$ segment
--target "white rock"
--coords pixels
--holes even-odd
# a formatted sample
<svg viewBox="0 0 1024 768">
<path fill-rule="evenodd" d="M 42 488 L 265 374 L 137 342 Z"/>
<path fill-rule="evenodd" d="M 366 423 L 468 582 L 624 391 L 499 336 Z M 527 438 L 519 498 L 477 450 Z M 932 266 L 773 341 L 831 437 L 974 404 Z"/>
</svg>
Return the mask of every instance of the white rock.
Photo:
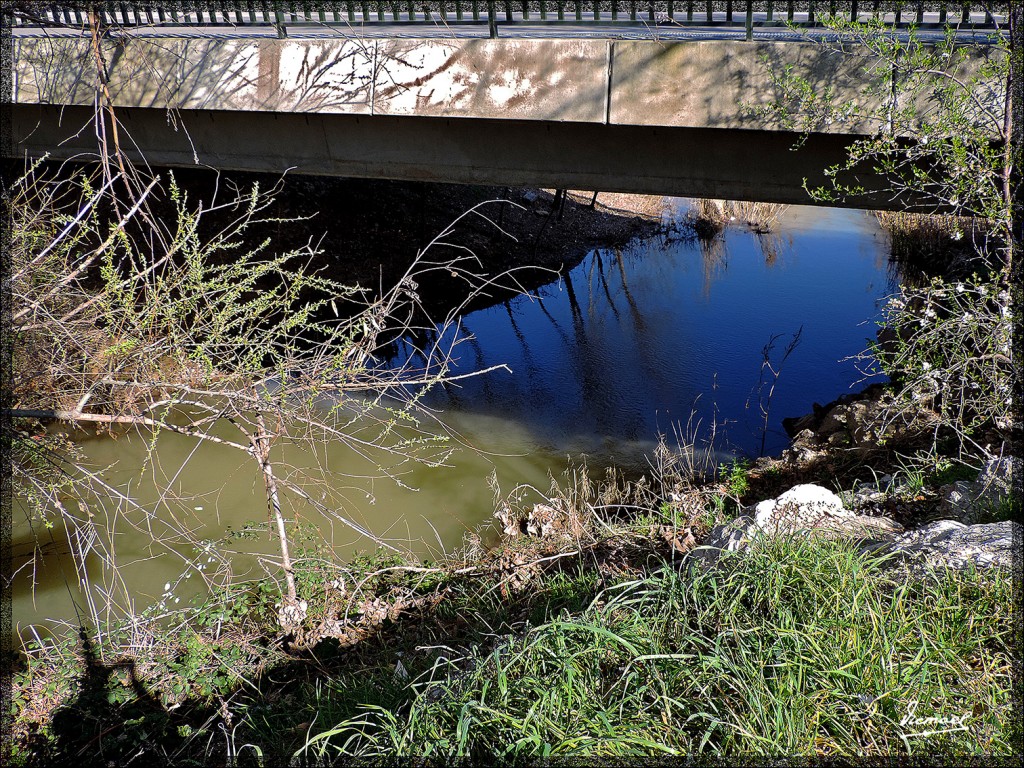
<svg viewBox="0 0 1024 768">
<path fill-rule="evenodd" d="M 755 507 L 754 512 L 754 519 L 756 524 L 762 527 L 768 524 L 774 514 L 776 506 L 776 499 L 768 499 L 758 503 Z"/>
<path fill-rule="evenodd" d="M 802 484 L 792 488 L 774 500 L 761 501 L 755 508 L 755 521 L 758 527 L 769 534 L 785 531 L 794 531 L 798 529 L 827 526 L 830 519 L 852 517 L 853 513 L 845 509 L 839 496 L 827 489 L 813 484 Z"/>
<path fill-rule="evenodd" d="M 915 569 L 940 568 L 965 569 L 970 563 L 977 567 L 1011 567 L 1015 550 L 1014 539 L 1021 536 L 1022 528 L 1019 523 L 1010 521 L 966 526 L 958 521 L 940 520 L 899 537 L 886 549 L 898 556 L 892 563 L 907 562 Z"/>
<path fill-rule="evenodd" d="M 841 515 L 849 514 L 843 507 L 841 499 L 830 490 L 814 484 L 801 484 L 794 487 L 784 493 L 776 499 L 776 505 L 794 504 L 800 506 L 812 505 L 817 509 Z"/>
</svg>

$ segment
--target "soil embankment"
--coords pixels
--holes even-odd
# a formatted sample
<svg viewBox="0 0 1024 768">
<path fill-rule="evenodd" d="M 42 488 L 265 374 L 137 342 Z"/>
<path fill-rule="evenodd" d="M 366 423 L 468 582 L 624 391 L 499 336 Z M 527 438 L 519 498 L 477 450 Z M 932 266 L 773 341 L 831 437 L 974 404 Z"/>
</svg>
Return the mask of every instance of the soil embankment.
<svg viewBox="0 0 1024 768">
<path fill-rule="evenodd" d="M 569 193 L 561 205 L 553 190 L 522 189 L 306 176 L 285 176 L 273 195 L 273 204 L 260 215 L 270 220 L 257 228 L 258 235 L 271 238 L 276 253 L 311 244 L 319 253 L 313 263 L 331 278 L 377 291 L 386 290 L 400 280 L 419 253 L 430 246 L 424 258 L 433 263 L 472 256 L 462 265 L 492 284 L 468 306 L 478 308 L 504 299 L 517 290 L 531 290 L 554 280 L 557 274 L 576 266 L 591 249 L 621 247 L 635 237 L 653 234 L 660 226 L 663 207 L 662 197 L 601 193 L 595 198 L 591 192 Z M 223 174 L 220 180 L 210 171 L 176 170 L 174 175 L 192 200 L 209 198 L 218 182 L 222 193 L 232 186 L 245 190 L 258 180 L 263 189 L 276 177 L 239 173 Z M 444 313 L 464 300 L 469 289 L 463 277 L 453 278 L 448 270 L 438 269 L 418 282 L 423 305 L 432 314 Z M 511 276 L 498 278 L 512 269 Z"/>
</svg>

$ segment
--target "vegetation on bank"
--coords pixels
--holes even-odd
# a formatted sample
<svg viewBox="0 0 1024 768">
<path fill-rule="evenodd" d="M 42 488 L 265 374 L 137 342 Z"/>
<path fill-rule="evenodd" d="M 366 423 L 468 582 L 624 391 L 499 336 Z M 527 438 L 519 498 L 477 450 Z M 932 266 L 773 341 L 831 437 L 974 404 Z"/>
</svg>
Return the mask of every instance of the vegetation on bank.
<svg viewBox="0 0 1024 768">
<path fill-rule="evenodd" d="M 230 232 L 212 243 L 277 280 L 291 314 L 252 301 L 255 272 L 207 263 L 193 213 L 182 207 L 176 228 L 155 226 L 149 241 L 126 221 L 147 216 L 145 184 L 134 186 L 135 204 L 93 219 L 93 191 L 119 181 L 110 171 L 73 200 L 83 213 L 24 217 L 15 279 L 18 368 L 38 373 L 21 381 L 17 468 L 39 515 L 88 515 L 91 496 L 109 491 L 74 473 L 74 449 L 32 419 L 57 418 L 180 430 L 181 407 L 197 408 L 184 428 L 215 438 L 208 419 L 226 415 L 243 424 L 238 445 L 258 461 L 290 584 L 283 592 L 270 581 L 217 584 L 209 600 L 185 610 L 136 615 L 32 646 L 15 675 L 12 756 L 16 764 L 88 763 L 274 765 L 417 757 L 431 761 L 680 755 L 1008 755 L 1020 748 L 1022 723 L 1012 701 L 1011 675 L 1021 641 L 1009 572 L 946 571 L 914 580 L 845 542 L 785 537 L 705 571 L 684 557 L 714 524 L 801 479 L 848 489 L 866 474 L 899 471 L 920 481 L 891 503 L 910 506 L 938 483 L 966 476 L 986 458 L 1011 451 L 1019 425 L 1010 393 L 1013 376 L 1010 209 L 1002 180 L 1009 156 L 970 150 L 970 117 L 957 112 L 925 149 L 954 180 L 933 180 L 941 196 L 977 173 L 985 183 L 959 207 L 987 237 L 967 254 L 968 269 L 903 286 L 886 311 L 882 337 L 870 356 L 894 383 L 890 420 L 930 413 L 935 430 L 918 445 L 881 446 L 869 456 L 834 451 L 814 470 L 770 460 L 710 469 L 689 451 L 661 453 L 656 476 L 641 485 L 576 476 L 552 491 L 548 506 L 561 514 L 562 526 L 549 536 L 517 535 L 489 548 L 476 539 L 438 563 L 418 563 L 384 551 L 344 564 L 335 563 L 317 535 L 305 536 L 280 501 L 290 492 L 314 504 L 273 474 L 272 441 L 293 434 L 304 439 L 364 439 L 351 421 L 325 422 L 301 393 L 365 387 L 371 373 L 362 354 L 375 347 L 384 320 L 418 301 L 415 282 L 401 283 L 393 304 L 371 302 L 363 327 L 348 319 L 321 329 L 337 345 L 321 356 L 301 337 L 347 288 L 322 282 L 295 262 L 263 257 Z M 884 163 L 905 145 L 890 135 L 851 159 Z M 415 403 L 387 413 L 376 436 L 397 434 L 416 414 Z M 497 503 L 509 526 L 529 528 L 512 495 Z M 216 342 L 237 326 L 251 328 L 250 350 Z M 260 205 L 256 194 L 232 201 L 245 227 Z M 892 62 L 900 70 L 931 66 L 911 40 L 910 56 Z M 273 376 L 302 382 L 274 393 L 261 385 Z M 51 186 L 28 203 L 49 206 Z M 900 225 L 901 244 L 912 242 L 914 227 Z M 944 225 L 955 242 L 964 218 Z M 971 106 L 951 91 L 947 102 L 962 110 Z M 414 433 L 402 447 L 419 447 Z"/>
<path fill-rule="evenodd" d="M 442 765 L 454 757 L 514 762 L 539 757 L 622 758 L 641 755 L 1008 755 L 1021 736 L 1011 703 L 1011 671 L 1016 641 L 1009 572 L 942 572 L 925 581 L 909 580 L 848 542 L 788 538 L 724 560 L 716 571 L 688 564 L 683 555 L 718 517 L 718 502 L 741 483 L 736 469 L 718 485 L 681 489 L 676 502 L 650 507 L 655 489 L 610 480 L 594 485 L 578 472 L 555 498 L 573 522 L 571 536 L 513 537 L 489 551 L 476 541 L 439 563 L 417 563 L 383 552 L 341 566 L 322 556 L 312 539 L 294 558 L 299 592 L 311 597 L 307 636 L 281 633 L 276 624 L 278 593 L 263 583 L 232 585 L 203 603 L 159 623 L 142 617 L 114 629 L 100 645 L 76 638 L 31 650 L 32 662 L 15 676 L 15 756 L 18 764 L 43 764 L 90 755 L 120 764 L 344 764 L 349 757 L 423 757 Z M 956 718 L 942 728 L 932 718 Z"/>
<path fill-rule="evenodd" d="M 924 582 L 893 577 L 878 558 L 859 554 L 849 543 L 792 539 L 726 561 L 722 571 L 701 571 L 682 565 L 684 555 L 715 524 L 732 518 L 740 507 L 812 478 L 842 490 L 867 473 L 893 472 L 921 478 L 914 494 L 970 474 L 979 456 L 965 454 L 956 422 L 899 455 L 883 446 L 867 460 L 838 453 L 812 471 L 770 460 L 712 468 L 693 451 L 661 451 L 657 476 L 639 487 L 611 479 L 595 485 L 579 473 L 550 495 L 571 516 L 570 535 L 513 537 L 490 549 L 475 539 L 439 563 L 418 563 L 383 551 L 344 565 L 333 562 L 318 536 L 292 531 L 294 587 L 308 607 L 298 626 L 281 627 L 281 594 L 271 582 L 223 585 L 207 601 L 183 611 L 148 615 L 29 648 L 27 662 L 15 675 L 13 755 L 17 764 L 37 765 L 95 757 L 120 764 L 343 764 L 354 755 L 384 759 L 415 756 L 442 763 L 457 757 L 512 762 L 540 757 L 620 758 L 665 755 L 1001 755 L 1014 751 L 1022 734 L 1011 702 L 1011 670 L 1019 640 L 1012 610 L 1012 578 L 1007 571 L 944 573 Z"/>
</svg>

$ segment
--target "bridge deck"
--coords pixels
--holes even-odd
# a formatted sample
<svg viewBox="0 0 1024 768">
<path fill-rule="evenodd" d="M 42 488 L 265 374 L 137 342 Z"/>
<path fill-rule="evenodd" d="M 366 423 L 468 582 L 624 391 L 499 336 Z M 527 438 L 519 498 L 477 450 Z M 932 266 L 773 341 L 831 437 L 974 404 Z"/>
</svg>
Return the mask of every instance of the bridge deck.
<svg viewBox="0 0 1024 768">
<path fill-rule="evenodd" d="M 107 65 L 105 87 L 118 116 L 123 147 L 138 160 L 166 166 L 204 164 L 219 168 L 525 186 L 539 186 L 787 202 L 808 202 L 803 180 L 819 185 L 823 168 L 841 161 L 852 138 L 873 133 L 889 93 L 863 95 L 869 56 L 843 57 L 806 41 L 836 34 L 824 29 L 699 24 L 642 23 L 625 16 L 613 23 L 543 24 L 537 17 L 500 27 L 497 41 L 486 23 L 443 24 L 390 22 L 365 25 L 342 23 L 288 23 L 286 40 L 278 27 L 223 21 L 259 18 L 244 12 L 215 18 L 216 24 L 147 23 L 151 8 L 128 25 L 108 29 L 100 45 Z M 3 147 L 6 155 L 62 158 L 96 156 L 94 48 L 72 17 L 63 28 L 24 25 L 14 29 L 13 147 Z M 767 59 L 776 67 L 793 66 L 816 87 L 860 104 L 862 117 L 820 126 L 801 152 L 789 152 L 798 136 L 756 108 L 772 101 L 775 88 L 764 67 Z M 915 4 L 926 21 L 937 6 L 974 7 L 968 20 L 998 23 L 999 17 L 981 18 L 977 3 L 920 3 Z M 748 19 L 767 19 L 766 0 L 753 4 L 738 1 L 714 6 L 752 9 Z M 908 201 L 878 198 L 847 202 L 863 207 L 900 208 Z M 999 48 L 982 46 L 970 49 L 973 71 Z M 992 30 L 961 28 L 963 39 L 991 43 Z M 338 8 L 396 8 L 403 3 L 344 3 Z M 811 0 L 774 6 L 809 9 Z M 997 102 L 999 83 L 986 88 Z M 676 8 L 706 5 L 678 2 Z"/>
</svg>

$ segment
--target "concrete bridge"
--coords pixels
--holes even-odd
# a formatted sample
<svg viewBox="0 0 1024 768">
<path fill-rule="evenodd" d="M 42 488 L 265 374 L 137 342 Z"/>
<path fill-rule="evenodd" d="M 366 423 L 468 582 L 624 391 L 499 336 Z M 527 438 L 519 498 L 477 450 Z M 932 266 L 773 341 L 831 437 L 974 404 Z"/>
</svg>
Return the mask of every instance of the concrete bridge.
<svg viewBox="0 0 1024 768">
<path fill-rule="evenodd" d="M 807 204 L 803 182 L 821 183 L 821 169 L 840 161 L 849 142 L 878 128 L 869 120 L 819 126 L 799 152 L 790 151 L 799 136 L 759 110 L 778 96 L 767 65 L 778 72 L 789 66 L 822 92 L 857 101 L 868 115 L 884 114 L 888 97 L 866 97 L 862 92 L 875 61 L 860 51 L 845 56 L 809 41 L 762 30 L 752 34 L 747 30 L 715 29 L 694 40 L 694 29 L 648 29 L 648 39 L 623 39 L 606 26 L 568 37 L 557 30 L 540 37 L 489 34 L 432 36 L 396 37 L 394 30 L 295 28 L 282 38 L 275 27 L 216 30 L 191 27 L 114 30 L 98 43 L 106 68 L 104 85 L 119 121 L 119 144 L 136 160 L 159 166 L 209 165 L 215 168 L 516 186 L 540 186 Z M 16 28 L 13 43 L 12 156 L 88 159 L 96 156 L 95 109 L 100 87 L 92 38 L 80 29 Z M 882 209 L 892 204 L 878 196 L 849 204 Z M 994 49 L 975 50 L 971 66 L 978 66 Z M 1005 98 L 994 85 L 991 98 Z"/>
</svg>

